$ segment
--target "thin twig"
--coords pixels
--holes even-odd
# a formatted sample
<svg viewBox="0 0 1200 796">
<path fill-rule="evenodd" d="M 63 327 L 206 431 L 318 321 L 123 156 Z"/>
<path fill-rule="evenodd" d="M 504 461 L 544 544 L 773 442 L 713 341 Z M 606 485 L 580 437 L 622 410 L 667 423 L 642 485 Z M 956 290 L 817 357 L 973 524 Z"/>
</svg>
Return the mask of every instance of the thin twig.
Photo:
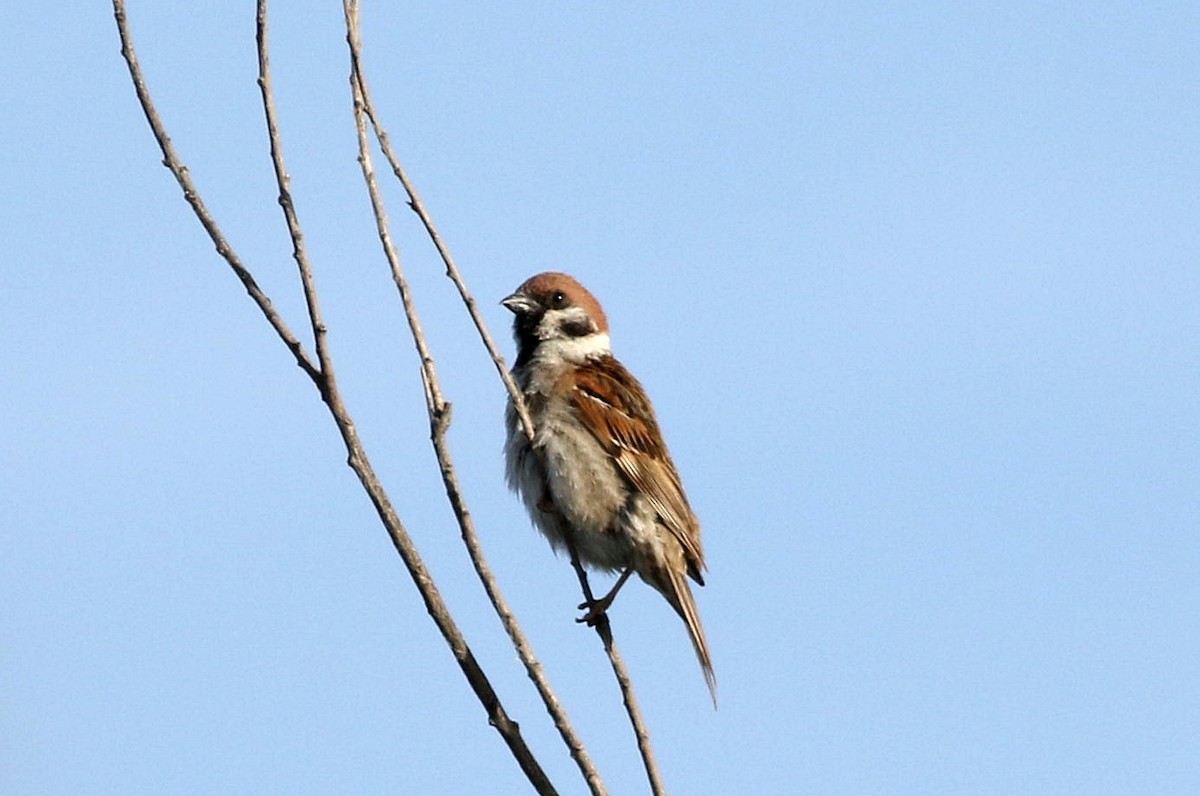
<svg viewBox="0 0 1200 796">
<path fill-rule="evenodd" d="M 446 274 L 454 283 L 512 401 L 524 432 L 532 443 L 535 437 L 535 429 L 522 394 L 488 330 L 474 299 L 424 205 L 390 144 L 390 140 L 375 111 L 365 77 L 358 67 L 358 83 L 364 111 L 372 125 L 381 150 L 408 196 L 410 206 L 420 219 L 445 264 Z M 614 644 L 607 618 L 602 622 L 597 622 L 595 628 L 602 641 L 620 688 L 653 793 L 657 796 L 666 793 L 652 750 L 648 730 L 636 701 L 627 669 Z M 589 605 L 593 599 L 586 572 L 575 558 L 572 562 Z M 350 44 L 355 64 L 361 64 L 361 43 L 351 35 Z"/>
<path fill-rule="evenodd" d="M 516 409 L 520 423 L 527 437 L 532 441 L 535 433 L 534 425 L 528 411 L 522 393 L 489 331 L 478 308 L 476 300 L 469 291 L 448 250 L 414 186 L 404 170 L 390 143 L 389 135 L 378 120 L 365 78 L 360 67 L 358 73 L 363 99 L 364 110 L 371 123 L 380 147 L 394 174 L 403 187 L 409 199 L 409 205 L 418 217 L 446 266 L 446 274 L 456 286 L 477 331 Z M 356 52 L 351 50 L 356 64 L 361 64 L 361 41 Z"/>
<path fill-rule="evenodd" d="M 273 163 L 279 190 L 279 203 L 285 215 L 304 292 L 325 382 L 321 393 L 342 433 L 350 458 L 350 464 L 374 500 L 381 499 L 376 505 L 390 509 L 390 504 L 358 440 L 356 428 L 344 405 L 334 377 L 333 365 L 326 345 L 326 327 L 321 317 L 314 276 L 306 255 L 302 235 L 289 190 L 289 179 L 284 165 L 271 84 L 267 43 L 267 0 L 258 0 L 256 35 L 260 71 L 258 81 L 261 88 Z M 507 718 L 494 691 L 467 647 L 417 553 L 415 547 L 396 517 L 396 534 L 389 525 L 395 546 L 408 565 L 410 559 L 419 567 L 419 573 L 409 566 L 415 580 L 426 582 L 439 610 L 434 618 L 461 641 L 460 665 L 471 664 L 464 670 L 469 680 L 476 671 L 480 676 L 476 690 L 493 720 L 502 718 L 504 727 L 501 731 L 520 765 L 539 793 L 552 794 L 555 790 L 521 736 L 516 724 Z"/>
<path fill-rule="evenodd" d="M 357 434 L 356 428 L 332 379 L 332 369 L 326 372 L 315 365 L 225 239 L 206 208 L 175 152 L 147 89 L 134 49 L 128 27 L 124 0 L 113 0 L 113 7 L 125 59 L 140 103 L 164 157 L 163 164 L 172 172 L 197 216 L 221 255 L 235 272 L 268 321 L 321 393 L 341 434 L 348 456 L 347 462 L 359 478 L 424 601 L 427 611 L 438 627 L 470 685 L 485 708 L 489 722 L 497 729 L 539 794 L 557 793 L 522 738 L 518 726 L 508 716 L 458 628 L 373 469 Z M 324 351 L 324 329 L 315 301 L 309 301 L 309 318 L 313 325 L 318 351 Z M 314 283 L 305 257 L 296 257 L 306 289 Z M 260 30 L 260 65 L 265 67 L 265 31 Z M 269 117 L 273 116 L 273 102 L 269 102 L 269 88 L 265 88 L 264 104 Z M 277 134 L 270 119 L 273 152 L 278 151 Z M 293 235 L 293 243 L 297 250 L 302 250 L 299 235 Z M 265 27 L 265 17 L 260 3 L 260 27 Z M 285 178 L 281 183 L 281 203 L 287 187 Z M 277 177 L 285 173 L 279 156 Z M 320 360 L 328 364 L 327 356 Z"/>
<path fill-rule="evenodd" d="M 258 0 L 256 19 L 256 46 L 259 70 L 257 82 L 260 89 L 267 127 L 271 158 L 278 189 L 278 202 L 283 212 L 293 246 L 293 258 L 297 265 L 310 321 L 317 357 L 326 383 L 323 392 L 337 393 L 335 374 L 327 346 L 327 329 L 322 319 L 316 285 L 303 240 L 303 236 L 290 191 L 290 179 L 284 163 L 281 139 L 279 133 L 269 65 L 268 45 L 267 0 Z"/>
<path fill-rule="evenodd" d="M 612 637 L 611 626 L 607 612 L 601 614 L 593 625 L 603 644 L 622 695 L 623 702 L 635 734 L 635 738 L 653 796 L 663 796 L 667 793 L 653 750 L 648 730 L 640 710 L 628 671 Z M 594 597 L 586 574 L 572 542 L 568 538 L 568 550 L 571 564 L 576 574 L 588 605 L 594 604 Z"/>
<path fill-rule="evenodd" d="M 594 796 L 603 796 L 607 791 L 581 740 L 577 736 L 555 694 L 531 646 L 506 602 L 485 558 L 455 470 L 446 434 L 451 421 L 451 405 L 444 399 L 433 359 L 397 252 L 390 233 L 386 212 L 372 162 L 364 112 L 360 66 L 357 56 L 360 51 L 357 3 L 347 0 L 344 7 L 351 57 L 351 84 L 359 152 L 358 158 L 373 209 L 377 230 L 421 363 L 421 373 L 431 430 L 431 437 L 447 494 L 473 565 L 491 602 L 577 766 Z"/>
<path fill-rule="evenodd" d="M 217 223 L 208 210 L 191 178 L 188 170 L 176 153 L 146 86 L 128 28 L 124 0 L 114 0 L 113 5 L 122 47 L 121 53 L 127 65 L 140 105 L 163 155 L 163 164 L 174 176 L 190 206 L 215 246 L 218 254 L 226 261 L 285 345 L 292 353 L 298 365 L 314 383 L 319 385 L 321 380 L 320 370 L 247 269 L 222 233 Z"/>
</svg>

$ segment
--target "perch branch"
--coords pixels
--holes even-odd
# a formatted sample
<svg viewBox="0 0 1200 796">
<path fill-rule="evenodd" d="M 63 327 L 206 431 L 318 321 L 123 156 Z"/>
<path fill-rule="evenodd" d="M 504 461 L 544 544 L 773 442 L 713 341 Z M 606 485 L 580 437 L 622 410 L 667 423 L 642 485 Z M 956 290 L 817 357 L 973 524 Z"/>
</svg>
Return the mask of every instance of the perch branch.
<svg viewBox="0 0 1200 796">
<path fill-rule="evenodd" d="M 373 210 L 377 232 L 419 356 L 432 442 L 448 497 L 460 527 L 461 535 L 479 579 L 554 723 L 593 795 L 602 796 L 607 793 L 600 776 L 555 694 L 528 640 L 508 606 L 486 561 L 456 473 L 446 434 L 451 421 L 451 406 L 444 398 L 436 370 L 410 289 L 391 235 L 385 207 L 379 190 L 370 152 L 358 59 L 358 16 L 356 2 L 344 2 L 344 8 L 351 49 L 351 84 L 359 152 L 358 158 Z"/>
<path fill-rule="evenodd" d="M 625 708 L 631 722 L 638 748 L 653 796 L 664 796 L 667 792 L 653 750 L 649 734 L 627 669 L 612 637 L 611 626 L 607 613 L 602 613 L 595 622 L 594 627 L 604 646 L 620 690 Z M 568 539 L 568 550 L 571 564 L 577 576 L 587 605 L 593 604 L 595 599 L 585 570 L 580 562 L 573 543 Z"/>
<path fill-rule="evenodd" d="M 113 0 L 114 15 L 122 45 L 122 51 L 140 104 L 163 155 L 163 163 L 174 175 L 190 205 L 221 255 L 239 278 L 270 324 L 320 391 L 338 427 L 348 454 L 348 465 L 352 468 L 369 497 L 420 593 L 428 612 L 441 632 L 466 678 L 487 712 L 489 722 L 497 729 L 539 794 L 556 794 L 555 790 L 522 738 L 517 724 L 510 719 L 451 616 L 430 575 L 369 462 L 351 418 L 332 379 L 332 369 L 328 373 L 316 366 L 228 243 L 211 217 L 172 145 L 146 86 L 129 31 L 124 0 Z M 309 302 L 309 317 L 314 329 L 318 351 L 324 352 L 323 327 L 315 302 Z M 305 258 L 298 255 L 297 260 L 306 291 L 314 284 Z M 265 30 L 260 30 L 260 64 L 265 66 Z M 259 28 L 265 28 L 265 13 L 260 1 Z M 273 117 L 273 102 L 264 101 L 268 115 Z M 276 152 L 278 136 L 272 133 L 272 149 Z M 284 173 L 279 155 L 277 177 Z M 297 236 L 293 236 L 294 247 L 302 249 Z M 325 352 L 319 359 L 324 365 L 329 360 Z M 263 92 L 269 95 L 269 80 Z M 285 180 L 280 194 L 287 189 Z"/>
<path fill-rule="evenodd" d="M 452 644 L 464 672 L 478 686 L 477 692 L 489 713 L 489 719 L 501 732 L 519 763 L 539 793 L 553 793 L 554 789 L 513 722 L 505 714 L 493 689 L 472 655 L 411 541 L 391 506 L 360 443 L 354 423 L 345 407 L 335 379 L 331 361 L 325 341 L 326 327 L 321 317 L 314 277 L 306 255 L 301 232 L 290 193 L 288 175 L 284 164 L 271 85 L 267 44 L 266 0 L 258 0 L 256 36 L 260 70 L 258 82 L 261 88 L 273 163 L 279 190 L 279 203 L 284 212 L 307 304 L 317 350 L 325 381 L 322 394 L 344 439 L 350 458 L 349 462 L 381 513 L 395 546 L 416 582 L 427 584 L 426 602 L 444 634 L 449 633 L 460 646 Z"/>
<path fill-rule="evenodd" d="M 512 401 L 523 429 L 530 441 L 534 441 L 535 429 L 523 396 L 488 330 L 477 305 L 413 184 L 408 177 L 393 149 L 387 132 L 378 119 L 361 66 L 361 43 L 356 26 L 348 31 L 348 40 L 363 111 L 371 123 L 381 150 L 408 197 L 410 206 L 421 221 L 443 261 L 447 275 L 455 285 Z M 648 730 L 638 706 L 627 669 L 612 639 L 611 628 L 606 617 L 595 625 L 614 671 L 653 793 L 657 796 L 666 793 L 653 753 Z M 586 599 L 589 604 L 594 600 L 586 572 L 573 554 L 572 563 Z M 345 6 L 357 9 L 356 0 L 345 0 Z"/>
</svg>

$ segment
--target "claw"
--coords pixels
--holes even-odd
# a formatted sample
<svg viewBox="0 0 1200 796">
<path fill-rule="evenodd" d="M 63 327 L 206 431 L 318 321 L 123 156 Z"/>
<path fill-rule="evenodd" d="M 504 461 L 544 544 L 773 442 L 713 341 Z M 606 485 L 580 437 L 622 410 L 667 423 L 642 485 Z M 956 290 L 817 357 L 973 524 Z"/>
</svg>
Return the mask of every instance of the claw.
<svg viewBox="0 0 1200 796">
<path fill-rule="evenodd" d="M 576 623 L 584 623 L 591 628 L 599 621 L 606 616 L 606 613 L 612 602 L 612 597 L 615 596 L 611 594 L 607 597 L 590 603 L 584 602 L 576 607 L 581 610 L 588 609 L 583 616 L 576 619 Z"/>
<path fill-rule="evenodd" d="M 603 619 L 606 619 L 606 613 L 620 589 L 635 569 L 631 565 L 624 570 L 609 593 L 600 599 L 582 603 L 577 608 L 581 610 L 587 609 L 583 616 L 575 620 L 578 623 L 585 623 L 591 628 Z"/>
</svg>

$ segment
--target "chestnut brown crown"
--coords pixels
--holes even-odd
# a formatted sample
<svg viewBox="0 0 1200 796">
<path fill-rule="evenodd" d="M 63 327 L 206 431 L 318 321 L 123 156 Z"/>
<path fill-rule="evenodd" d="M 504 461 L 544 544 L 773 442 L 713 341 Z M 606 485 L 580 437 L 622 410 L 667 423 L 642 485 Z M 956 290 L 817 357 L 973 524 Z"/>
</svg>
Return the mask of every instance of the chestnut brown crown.
<svg viewBox="0 0 1200 796">
<path fill-rule="evenodd" d="M 543 272 L 527 279 L 514 293 L 503 300 L 502 304 L 518 315 L 542 315 L 548 311 L 576 307 L 583 311 L 592 322 L 595 332 L 607 333 L 609 329 L 606 316 L 600 304 L 593 294 L 573 277 L 562 272 Z"/>
</svg>

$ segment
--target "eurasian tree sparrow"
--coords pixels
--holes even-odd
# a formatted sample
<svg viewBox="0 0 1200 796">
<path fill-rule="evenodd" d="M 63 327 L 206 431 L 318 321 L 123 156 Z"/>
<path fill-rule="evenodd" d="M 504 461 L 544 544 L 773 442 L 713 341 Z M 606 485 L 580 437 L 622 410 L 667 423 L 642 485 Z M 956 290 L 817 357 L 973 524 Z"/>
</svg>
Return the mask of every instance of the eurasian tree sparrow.
<svg viewBox="0 0 1200 796">
<path fill-rule="evenodd" d="M 506 469 L 509 486 L 520 494 L 533 521 L 555 549 L 572 551 L 585 566 L 620 574 L 611 592 L 591 605 L 582 620 L 592 624 L 607 608 L 633 571 L 661 593 L 685 622 L 715 703 L 715 680 L 708 647 L 687 576 L 702 586 L 704 565 L 699 523 L 690 506 L 643 387 L 612 354 L 607 319 L 595 297 L 570 275 L 550 272 L 531 277 L 501 303 L 515 314 L 514 331 L 518 352 L 512 373 L 522 391 L 536 432 L 532 446 L 510 404 L 507 413 Z"/>
</svg>

